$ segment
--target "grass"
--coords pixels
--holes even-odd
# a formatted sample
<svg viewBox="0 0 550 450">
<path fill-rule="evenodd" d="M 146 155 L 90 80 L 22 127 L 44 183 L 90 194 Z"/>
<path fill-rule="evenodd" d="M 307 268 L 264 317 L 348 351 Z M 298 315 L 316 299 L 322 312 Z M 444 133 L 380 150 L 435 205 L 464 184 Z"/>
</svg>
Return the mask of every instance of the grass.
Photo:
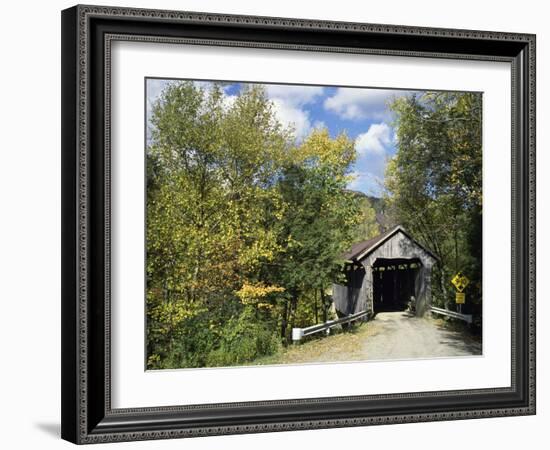
<svg viewBox="0 0 550 450">
<path fill-rule="evenodd" d="M 337 331 L 328 337 L 324 337 L 319 333 L 317 337 L 308 339 L 299 344 L 294 344 L 285 348 L 277 354 L 260 358 L 250 363 L 250 365 L 268 365 L 291 364 L 322 362 L 352 361 L 365 359 L 362 350 L 362 342 L 372 333 L 369 325 L 367 322 L 354 325 L 352 329 L 348 331 Z"/>
<path fill-rule="evenodd" d="M 380 327 L 376 326 L 376 322 L 362 322 L 354 325 L 350 331 L 343 331 L 339 329 L 333 329 L 331 336 L 325 337 L 320 333 L 305 339 L 299 344 L 293 344 L 281 350 L 276 354 L 259 358 L 244 365 L 278 365 L 331 362 L 362 361 L 366 360 L 364 346 L 366 341 L 380 332 Z M 468 326 L 461 322 L 427 315 L 425 320 L 432 322 L 434 326 L 455 333 L 460 333 L 464 342 L 472 345 L 481 343 L 481 336 L 474 334 Z"/>
</svg>

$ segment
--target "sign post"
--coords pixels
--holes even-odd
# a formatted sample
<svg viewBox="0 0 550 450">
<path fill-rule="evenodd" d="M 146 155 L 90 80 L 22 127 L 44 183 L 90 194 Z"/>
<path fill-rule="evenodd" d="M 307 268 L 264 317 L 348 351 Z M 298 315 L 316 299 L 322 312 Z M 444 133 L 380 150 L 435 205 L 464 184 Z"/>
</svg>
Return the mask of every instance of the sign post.
<svg viewBox="0 0 550 450">
<path fill-rule="evenodd" d="M 452 279 L 451 282 L 454 286 L 457 291 L 455 298 L 455 302 L 458 306 L 458 312 L 462 313 L 462 305 L 465 304 L 466 294 L 463 292 L 470 282 L 468 278 L 459 271 Z"/>
</svg>

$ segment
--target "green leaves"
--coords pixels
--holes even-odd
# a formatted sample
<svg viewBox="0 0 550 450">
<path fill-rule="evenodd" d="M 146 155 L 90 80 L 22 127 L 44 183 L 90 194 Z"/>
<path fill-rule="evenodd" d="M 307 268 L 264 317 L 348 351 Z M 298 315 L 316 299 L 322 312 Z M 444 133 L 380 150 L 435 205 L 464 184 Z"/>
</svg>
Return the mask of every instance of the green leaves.
<svg viewBox="0 0 550 450">
<path fill-rule="evenodd" d="M 292 131 L 281 126 L 262 87 L 249 85 L 230 103 L 219 84 L 205 90 L 191 82 L 179 82 L 168 85 L 153 109 L 150 142 L 147 149 L 147 316 L 149 365 L 154 368 L 240 363 L 277 350 L 277 335 L 286 338 L 298 309 L 308 311 L 310 323 L 320 300 L 310 293 L 326 289 L 339 273 L 340 256 L 354 238 L 357 221 L 361 219 L 361 206 L 354 195 L 345 189 L 349 168 L 355 157 L 354 144 L 344 134 L 332 140 L 327 130 L 316 130 L 297 146 Z M 231 329 L 230 323 L 243 331 Z"/>
<path fill-rule="evenodd" d="M 478 93 L 440 92 L 428 92 L 423 95 L 403 97 L 394 101 L 391 108 L 395 114 L 395 126 L 398 142 L 396 155 L 389 163 L 386 170 L 386 184 L 389 194 L 386 200 L 395 215 L 395 221 L 400 223 L 437 254 L 441 262 L 436 271 L 436 299 L 445 304 L 450 293 L 448 287 L 450 274 L 459 270 L 467 271 L 469 277 L 481 279 L 481 244 L 482 168 L 481 112 L 482 108 L 482 96 Z M 481 287 L 470 296 L 481 302 Z"/>
</svg>

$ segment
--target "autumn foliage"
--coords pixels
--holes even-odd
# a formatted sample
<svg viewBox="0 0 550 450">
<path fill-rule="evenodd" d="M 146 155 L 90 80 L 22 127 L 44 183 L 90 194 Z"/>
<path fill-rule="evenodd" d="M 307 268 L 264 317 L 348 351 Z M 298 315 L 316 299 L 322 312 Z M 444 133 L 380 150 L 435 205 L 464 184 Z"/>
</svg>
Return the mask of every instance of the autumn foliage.
<svg viewBox="0 0 550 450">
<path fill-rule="evenodd" d="M 343 134 L 332 138 L 326 129 L 317 129 L 300 141 L 295 138 L 293 130 L 283 127 L 276 118 L 272 105 L 261 86 L 245 86 L 234 102 L 228 105 L 221 84 L 203 88 L 192 82 L 175 82 L 168 85 L 154 106 L 149 126 L 151 135 L 147 146 L 147 365 L 149 369 L 230 365 L 241 364 L 275 352 L 290 341 L 291 327 L 310 325 L 328 317 L 326 291 L 340 277 L 341 255 L 356 237 L 357 227 L 365 215 L 365 204 L 346 189 L 355 155 L 353 142 Z"/>
</svg>

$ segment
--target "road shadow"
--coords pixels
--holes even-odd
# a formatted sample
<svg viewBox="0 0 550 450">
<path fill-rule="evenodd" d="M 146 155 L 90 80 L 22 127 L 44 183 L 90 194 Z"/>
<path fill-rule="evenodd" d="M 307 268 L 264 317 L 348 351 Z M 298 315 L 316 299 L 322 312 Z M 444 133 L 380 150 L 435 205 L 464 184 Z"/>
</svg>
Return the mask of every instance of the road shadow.
<svg viewBox="0 0 550 450">
<path fill-rule="evenodd" d="M 456 349 L 456 350 L 464 352 L 473 355 L 482 355 L 482 344 L 481 340 L 475 338 L 470 335 L 467 330 L 459 331 L 451 331 L 443 329 L 442 328 L 443 338 L 440 342 L 441 343 Z"/>
<path fill-rule="evenodd" d="M 434 332 L 432 337 L 427 339 L 440 348 L 433 348 L 433 356 L 443 356 L 441 352 L 448 352 L 449 356 L 482 355 L 482 345 L 481 336 L 476 335 L 468 326 L 456 322 L 450 323 L 434 320 L 430 317 L 419 317 L 412 311 L 397 311 L 380 311 L 378 315 L 374 317 L 374 322 L 377 326 L 380 335 L 386 335 L 390 341 L 394 335 L 399 335 L 403 330 L 407 333 L 405 339 L 416 339 L 417 335 L 420 339 L 419 343 L 422 343 L 422 339 L 426 339 L 426 333 L 432 328 Z M 402 343 L 398 343 L 399 348 Z"/>
<path fill-rule="evenodd" d="M 464 323 L 453 320 L 436 324 L 443 336 L 441 343 L 444 343 L 460 351 L 466 352 L 473 355 L 482 355 L 482 342 L 481 335 L 474 333 L 470 327 Z"/>
</svg>

